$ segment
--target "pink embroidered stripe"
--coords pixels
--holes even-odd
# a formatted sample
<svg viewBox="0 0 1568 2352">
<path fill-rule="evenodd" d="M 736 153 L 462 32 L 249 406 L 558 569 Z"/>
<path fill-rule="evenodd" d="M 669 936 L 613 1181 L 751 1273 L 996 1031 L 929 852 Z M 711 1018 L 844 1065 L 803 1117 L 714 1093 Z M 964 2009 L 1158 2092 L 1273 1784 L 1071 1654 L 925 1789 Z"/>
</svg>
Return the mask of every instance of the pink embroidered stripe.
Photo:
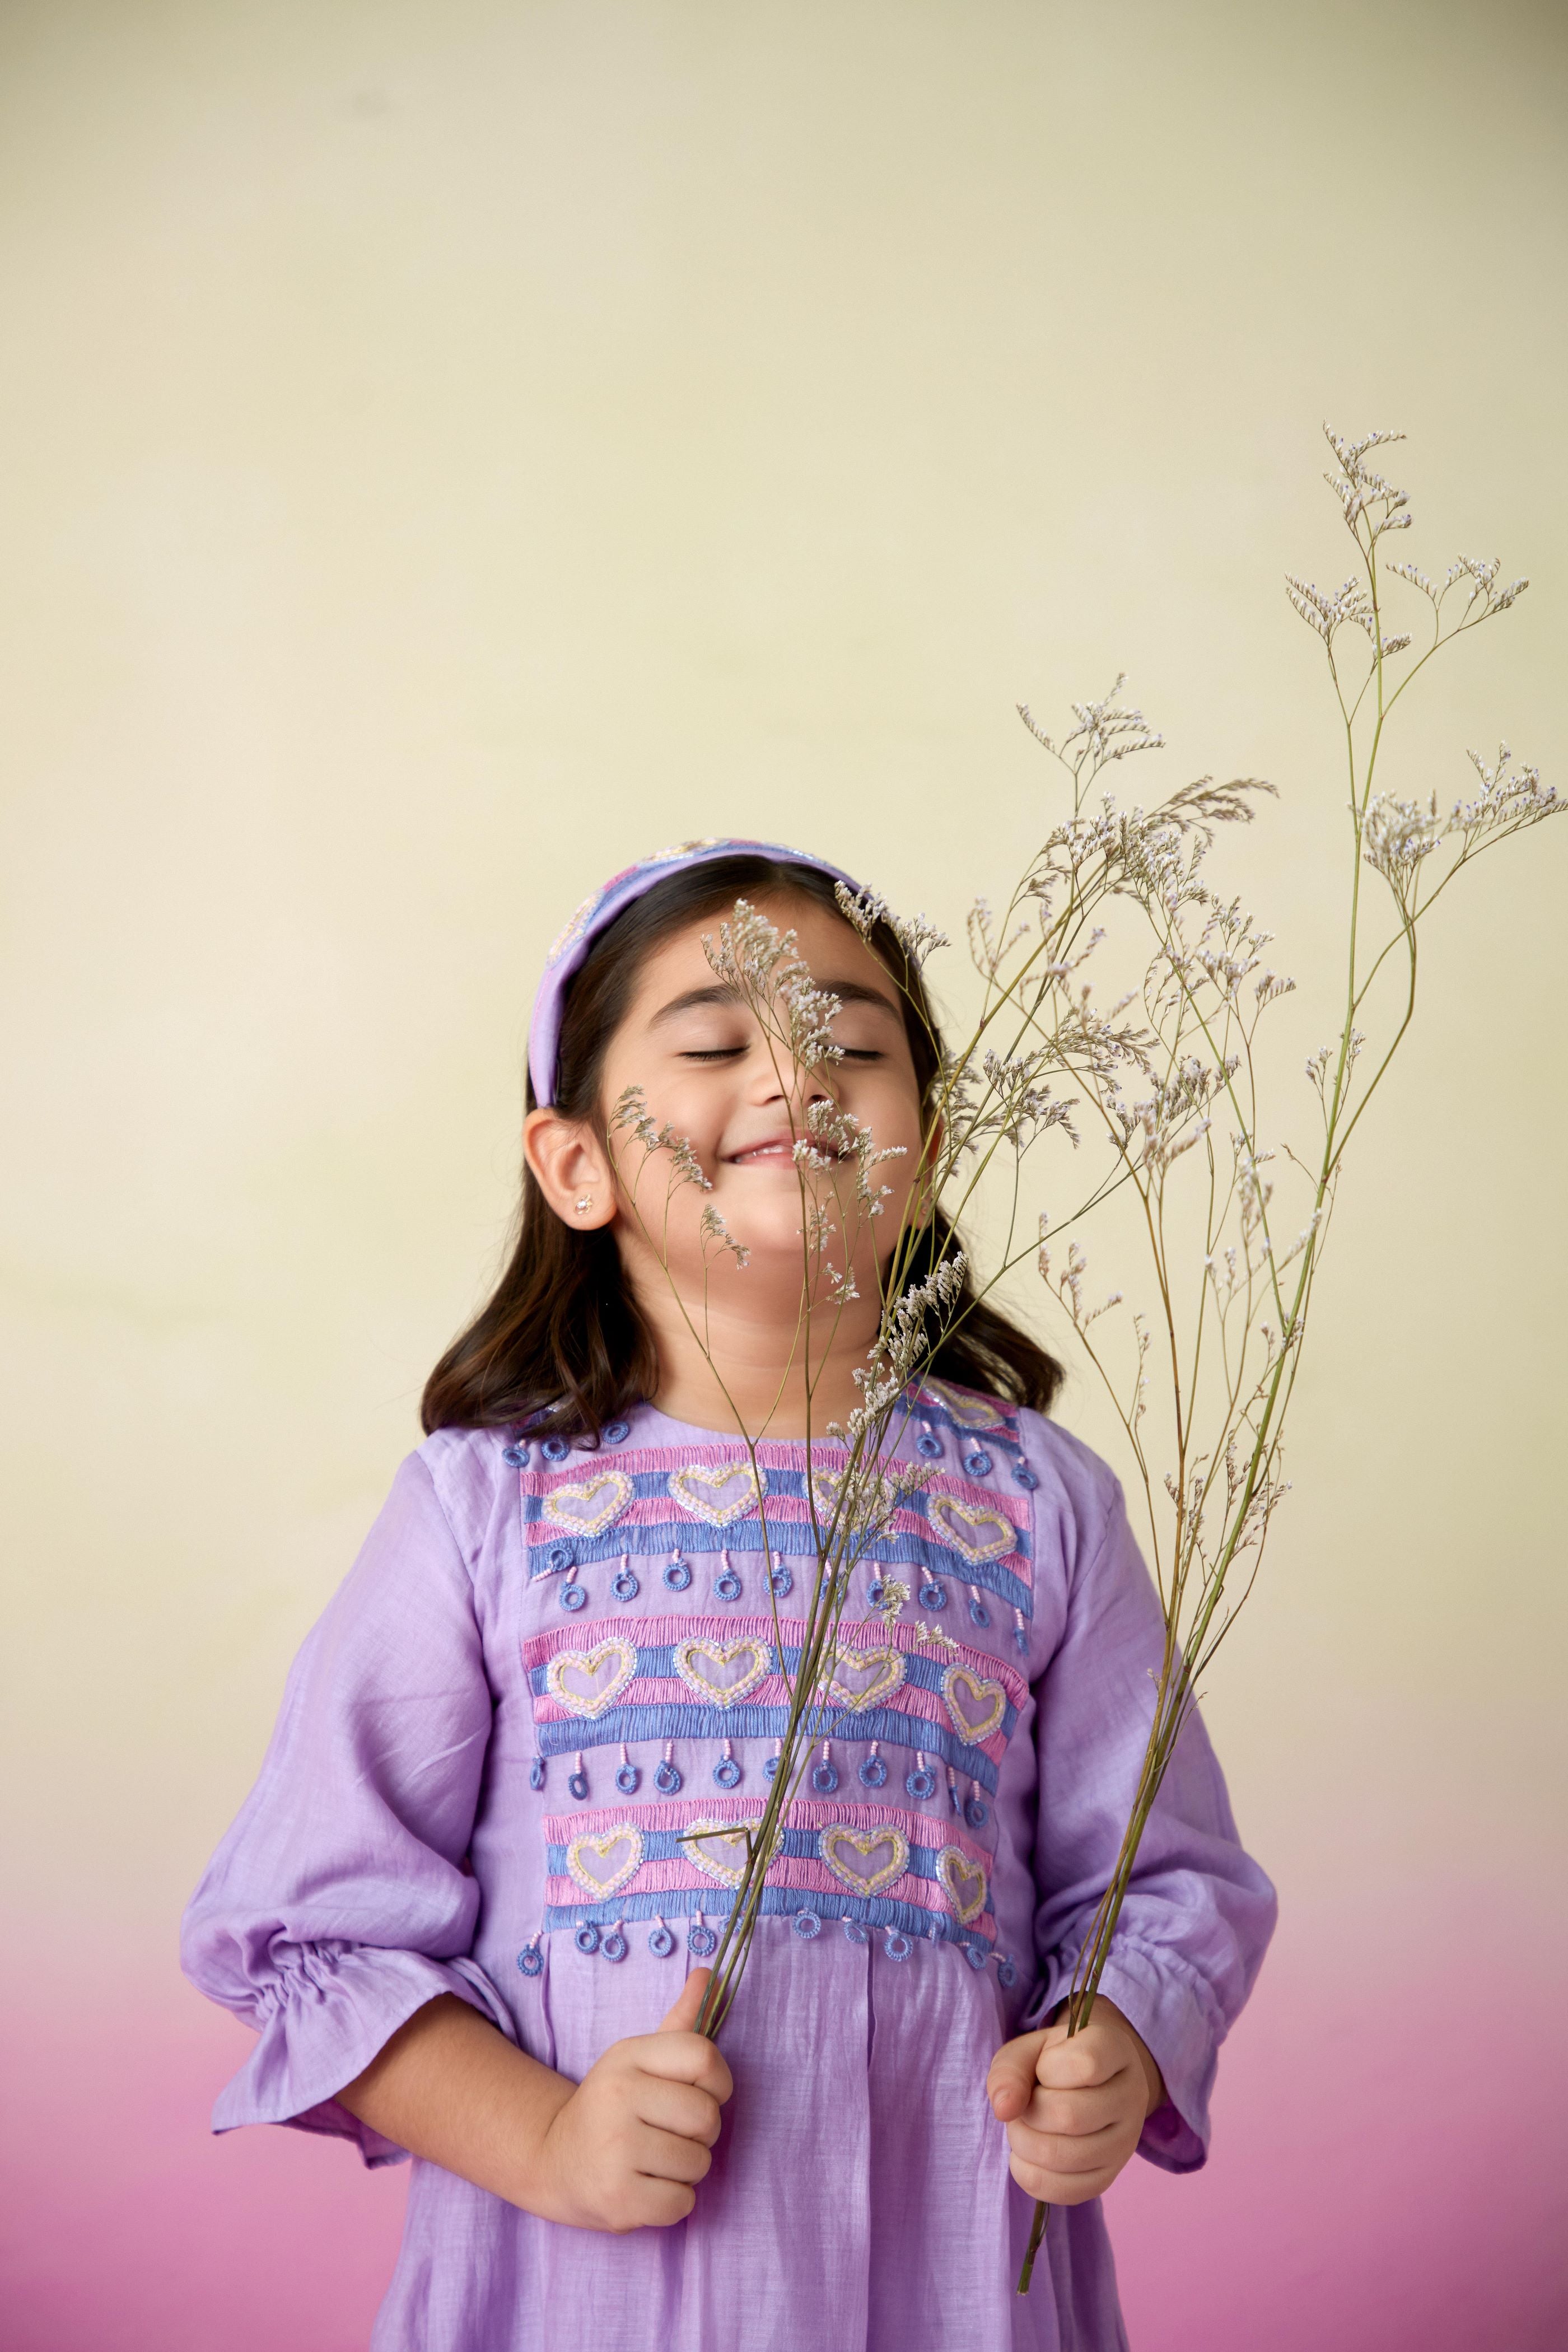
<svg viewBox="0 0 1568 2352">
<path fill-rule="evenodd" d="M 986 1939 L 995 1936 L 990 1899 L 991 1855 L 961 1828 L 902 1807 L 835 1803 L 832 1800 L 796 1799 L 784 1821 L 786 1846 L 809 1840 L 815 1848 L 826 1832 L 840 1832 L 839 1851 L 868 1861 L 871 1875 L 864 1888 L 856 1883 L 856 1869 L 834 1871 L 818 1853 L 781 1853 L 767 1873 L 770 1885 L 817 1896 L 882 1895 L 936 1916 L 954 1916 L 952 1879 L 960 1873 L 960 1894 L 982 1905 L 967 1924 Z M 756 1823 L 762 1808 L 753 1801 L 717 1798 L 547 1816 L 543 1824 L 548 1844 L 571 1851 L 597 1841 L 608 1866 L 617 1861 L 617 1832 L 630 1856 L 635 1837 L 640 1859 L 635 1870 L 618 1880 L 617 1891 L 642 1897 L 710 1890 L 721 1903 L 723 1885 L 683 1853 L 644 1855 L 644 1840 L 677 1836 L 695 1823 Z M 547 1880 L 547 1903 L 553 1908 L 567 1909 L 595 1891 L 592 1875 L 584 1882 L 556 1873 Z M 948 1881 L 935 1865 L 944 1852 L 963 1860 L 947 1864 Z M 879 1841 L 887 1845 L 895 1868 L 879 1861 Z M 727 1858 L 739 1869 L 742 1854 L 738 1849 Z M 917 1852 L 928 1867 L 911 1867 Z M 896 1868 L 899 1847 L 909 1859 Z"/>
<path fill-rule="evenodd" d="M 584 1652 L 611 1639 L 645 1649 L 694 1640 L 729 1648 L 745 1642 L 760 1642 L 773 1650 L 777 1637 L 772 1616 L 664 1614 L 632 1617 L 621 1612 L 615 1616 L 564 1622 L 525 1640 L 521 1646 L 523 1667 L 530 1673 L 563 1651 Z M 842 1623 L 835 1639 L 837 1649 L 869 1654 L 894 1647 L 907 1657 L 928 1659 L 940 1668 L 954 1661 L 1004 1685 L 1013 1707 L 1021 1709 L 1027 1696 L 1027 1683 L 1006 1660 L 949 1637 L 936 1644 L 922 1641 L 914 1625 L 900 1622 L 890 1627 L 876 1619 Z M 777 1629 L 786 1650 L 799 1650 L 804 1621 L 780 1613 Z M 683 1683 L 682 1696 L 691 1696 Z"/>
</svg>

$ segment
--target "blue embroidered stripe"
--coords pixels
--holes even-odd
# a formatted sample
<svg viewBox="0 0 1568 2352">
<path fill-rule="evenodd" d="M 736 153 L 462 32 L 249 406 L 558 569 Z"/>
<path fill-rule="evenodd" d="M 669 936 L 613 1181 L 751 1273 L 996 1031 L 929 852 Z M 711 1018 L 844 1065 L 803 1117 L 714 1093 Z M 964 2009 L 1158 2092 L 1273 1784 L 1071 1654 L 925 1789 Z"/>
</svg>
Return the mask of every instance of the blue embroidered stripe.
<svg viewBox="0 0 1568 2352">
<path fill-rule="evenodd" d="M 756 1557 L 765 1550 L 760 1523 L 753 1519 L 720 1529 L 688 1521 L 631 1525 L 594 1537 L 574 1534 L 531 1549 L 529 1559 L 530 1583 L 599 1562 L 618 1564 L 623 1553 L 655 1569 L 674 1551 L 689 1559 L 724 1552 Z M 966 1589 L 971 1585 L 992 1593 L 1009 1610 L 1032 1618 L 1032 1588 L 1001 1559 L 971 1563 L 935 1538 L 905 1534 L 880 1536 L 870 1553 L 857 1564 L 858 1572 L 915 1567 Z M 792 1559 L 816 1556 L 811 1529 L 806 1525 L 769 1521 L 766 1550 Z M 1027 1538 L 1021 1536 L 1016 1550 L 1027 1556 Z"/>
<path fill-rule="evenodd" d="M 769 1469 L 763 1507 L 756 1504 L 727 1524 L 718 1525 L 696 1514 L 673 1510 L 669 1524 L 698 1540 L 699 1530 L 710 1548 L 722 1548 L 749 1526 L 760 1543 L 762 1508 L 782 1497 L 805 1500 L 807 1481 L 803 1470 Z M 552 1516 L 545 1507 L 551 1487 L 577 1486 L 578 1476 L 565 1475 L 541 1490 L 532 1476 L 525 1475 L 520 1482 L 521 1511 L 525 1525 L 543 1524 L 574 1540 L 593 1540 L 575 1522 Z M 670 1501 L 669 1473 L 662 1469 L 647 1470 L 626 1469 L 624 1460 L 614 1466 L 614 1475 L 627 1480 L 635 1501 Z M 952 1491 L 950 1486 L 913 1489 L 900 1500 L 900 1510 L 930 1522 L 931 1506 Z M 997 1509 L 995 1498 L 978 1484 L 961 1481 L 956 1501 L 979 1510 Z M 791 1519 L 787 1524 L 795 1529 L 796 1549 L 814 1549 L 814 1539 L 809 1521 Z M 1028 1529 L 1015 1527 L 1015 1549 L 1027 1555 L 1029 1546 Z M 773 1514 L 768 1510 L 770 1538 L 774 1533 Z"/>
<path fill-rule="evenodd" d="M 789 1916 L 811 1911 L 826 1920 L 853 1918 L 877 1928 L 893 1927 L 915 1937 L 962 1944 L 994 1942 L 996 1924 L 989 1907 L 966 1927 L 951 1915 L 936 1913 L 882 1895 L 864 1896 L 764 1885 L 758 1906 L 763 1916 Z M 587 1923 L 608 1927 L 622 1921 L 690 1916 L 700 1910 L 713 1919 L 721 1919 L 731 1906 L 732 1894 L 716 1885 L 707 1889 L 665 1890 L 645 1895 L 621 1895 L 606 1902 L 545 1907 L 545 1932 L 559 1932 Z"/>
<path fill-rule="evenodd" d="M 681 1704 L 619 1706 L 595 1719 L 573 1717 L 535 1724 L 539 1752 L 550 1758 L 595 1748 L 673 1740 L 773 1741 L 785 1735 L 789 1709 L 737 1704 L 726 1709 Z M 889 1707 L 823 1714 L 811 1737 L 859 1743 L 875 1741 L 942 1759 L 993 1794 L 997 1787 L 997 1768 L 982 1749 L 968 1745 L 938 1723 Z M 999 1729 L 1009 1737 L 1017 1717 L 1010 1704 Z"/>
</svg>

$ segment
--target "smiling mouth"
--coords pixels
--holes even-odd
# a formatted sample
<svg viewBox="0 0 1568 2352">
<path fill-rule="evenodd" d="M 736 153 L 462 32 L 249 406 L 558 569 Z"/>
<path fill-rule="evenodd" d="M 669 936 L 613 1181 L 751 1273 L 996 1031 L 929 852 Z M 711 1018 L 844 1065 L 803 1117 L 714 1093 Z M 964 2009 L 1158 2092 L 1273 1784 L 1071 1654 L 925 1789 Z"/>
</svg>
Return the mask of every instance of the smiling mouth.
<svg viewBox="0 0 1568 2352">
<path fill-rule="evenodd" d="M 765 1160 L 790 1160 L 793 1157 L 793 1141 L 788 1139 L 777 1139 L 747 1149 L 729 1156 L 730 1164 L 738 1166 L 756 1163 Z"/>
<path fill-rule="evenodd" d="M 770 1140 L 726 1156 L 726 1163 L 734 1166 L 759 1165 L 763 1163 L 794 1165 L 795 1140 L 787 1137 Z M 823 1143 L 813 1143 L 812 1150 L 837 1164 L 846 1156 Z"/>
</svg>

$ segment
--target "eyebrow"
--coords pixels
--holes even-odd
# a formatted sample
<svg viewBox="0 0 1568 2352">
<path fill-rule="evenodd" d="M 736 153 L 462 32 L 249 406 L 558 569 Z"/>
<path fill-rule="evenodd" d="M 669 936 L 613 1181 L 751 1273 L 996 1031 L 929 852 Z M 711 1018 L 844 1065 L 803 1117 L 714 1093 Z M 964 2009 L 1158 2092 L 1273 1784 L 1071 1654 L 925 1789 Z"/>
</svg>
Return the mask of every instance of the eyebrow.
<svg viewBox="0 0 1568 2352">
<path fill-rule="evenodd" d="M 740 991 L 731 985 L 718 982 L 687 991 L 667 1003 L 652 1016 L 649 1027 L 658 1026 L 687 1012 L 707 1006 L 742 1006 L 745 1002 Z M 852 979 L 828 979 L 814 983 L 846 1004 L 866 1004 L 898 1016 L 898 1009 L 882 992 Z"/>
</svg>

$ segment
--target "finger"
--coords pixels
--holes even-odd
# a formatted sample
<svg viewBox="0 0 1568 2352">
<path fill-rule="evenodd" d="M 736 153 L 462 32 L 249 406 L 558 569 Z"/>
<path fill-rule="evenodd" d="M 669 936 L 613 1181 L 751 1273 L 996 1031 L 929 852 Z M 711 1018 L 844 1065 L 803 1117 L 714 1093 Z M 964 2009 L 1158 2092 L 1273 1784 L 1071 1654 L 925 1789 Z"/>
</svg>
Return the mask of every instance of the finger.
<svg viewBox="0 0 1568 2352">
<path fill-rule="evenodd" d="M 640 2178 L 635 2183 L 629 2202 L 631 2217 L 616 2230 L 618 2235 L 640 2227 L 666 2228 L 688 2218 L 696 2205 L 695 2189 L 683 2183 Z"/>
<path fill-rule="evenodd" d="M 987 2075 L 986 2091 L 997 2119 L 1007 2122 L 1024 2112 L 1035 2094 L 1037 2063 L 1046 2038 L 1044 2031 L 1037 2031 L 1006 2042 L 995 2053 Z"/>
<path fill-rule="evenodd" d="M 1122 2037 L 1096 2033 L 1091 2025 L 1070 2038 L 1047 2043 L 1039 2053 L 1036 2069 L 1037 2079 L 1045 2088 L 1067 2091 L 1106 2084 L 1126 2070 L 1131 2056 Z"/>
<path fill-rule="evenodd" d="M 679 2031 L 689 2032 L 695 2029 L 702 2000 L 712 1974 L 710 1968 L 698 1968 L 689 1975 L 677 2000 L 662 2021 L 659 2032 Z"/>
<path fill-rule="evenodd" d="M 1089 2175 L 1070 2176 L 1031 2165 L 1010 2154 L 1009 2169 L 1013 2179 L 1030 2198 L 1051 2206 L 1071 2206 L 1084 2203 L 1103 2194 L 1116 2177 L 1117 2167 L 1103 2167 Z"/>
<path fill-rule="evenodd" d="M 651 2035 L 637 2037 L 624 2046 L 641 2073 L 668 2081 L 683 2083 L 703 2090 L 722 2104 L 731 2096 L 734 2084 L 727 2063 L 714 2043 L 695 2032 L 666 2029 Z"/>
<path fill-rule="evenodd" d="M 718 2100 L 706 2091 L 675 2081 L 644 2074 L 638 2084 L 636 2113 L 646 2125 L 689 2138 L 710 2148 L 717 2142 L 721 2126 L 721 2110 Z"/>
<path fill-rule="evenodd" d="M 692 2139 L 641 2123 L 629 2135 L 626 2146 L 634 2172 L 658 2179 L 694 2185 L 705 2178 L 712 2164 L 710 2149 Z"/>
<path fill-rule="evenodd" d="M 1065 2092 L 1037 2087 L 1028 2105 L 1016 2120 L 1037 2131 L 1073 2137 L 1086 2136 L 1125 2122 L 1132 2105 L 1127 2095 L 1129 2086 L 1118 2079 L 1108 2084 Z"/>
<path fill-rule="evenodd" d="M 1104 2168 L 1117 2161 L 1127 2138 L 1125 2133 L 1115 2126 L 1082 2138 L 1037 2131 L 1025 2124 L 1015 2123 L 1006 2126 L 1009 2149 L 1026 2164 L 1072 2179 Z"/>
</svg>

